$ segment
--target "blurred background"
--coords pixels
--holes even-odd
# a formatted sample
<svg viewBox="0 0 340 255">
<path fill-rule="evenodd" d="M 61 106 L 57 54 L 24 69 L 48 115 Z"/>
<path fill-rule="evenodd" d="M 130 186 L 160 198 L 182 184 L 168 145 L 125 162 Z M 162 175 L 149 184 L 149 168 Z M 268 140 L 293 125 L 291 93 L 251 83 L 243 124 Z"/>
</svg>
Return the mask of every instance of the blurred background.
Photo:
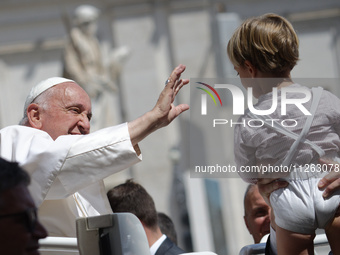
<svg viewBox="0 0 340 255">
<path fill-rule="evenodd" d="M 49 77 L 63 75 L 63 54 L 73 22 L 74 10 L 81 5 L 92 5 L 100 10 L 96 35 L 100 46 L 103 63 L 111 63 L 111 58 L 116 57 L 118 49 L 125 54 L 113 79 L 116 86 L 106 107 L 112 109 L 114 115 L 113 124 L 129 121 L 152 109 L 162 88 L 173 67 L 181 63 L 188 67 L 182 78 L 216 78 L 220 79 L 235 78 L 236 73 L 228 61 L 226 53 L 227 42 L 236 27 L 246 18 L 272 12 L 282 15 L 292 22 L 300 39 L 300 61 L 292 73 L 292 77 L 309 78 L 339 78 L 340 68 L 340 0 L 220 0 L 65 0 L 0 0 L 0 127 L 16 124 L 21 120 L 25 98 L 32 86 Z M 143 154 L 143 161 L 132 168 L 109 177 L 106 181 L 107 189 L 132 177 L 144 186 L 154 199 L 158 210 L 167 214 L 174 220 L 178 234 L 179 246 L 188 251 L 200 251 L 209 250 L 221 254 L 237 254 L 241 247 L 253 242 L 243 222 L 243 196 L 247 184 L 238 178 L 212 179 L 190 178 L 188 145 L 189 139 L 190 113 L 186 112 L 168 127 L 157 132 L 139 144 Z M 190 103 L 190 88 L 184 88 L 177 99 L 177 103 Z M 340 84 L 331 84 L 327 88 L 339 96 Z M 232 161 L 232 152 L 226 151 L 226 156 Z M 232 133 L 228 141 L 233 142 Z"/>
</svg>

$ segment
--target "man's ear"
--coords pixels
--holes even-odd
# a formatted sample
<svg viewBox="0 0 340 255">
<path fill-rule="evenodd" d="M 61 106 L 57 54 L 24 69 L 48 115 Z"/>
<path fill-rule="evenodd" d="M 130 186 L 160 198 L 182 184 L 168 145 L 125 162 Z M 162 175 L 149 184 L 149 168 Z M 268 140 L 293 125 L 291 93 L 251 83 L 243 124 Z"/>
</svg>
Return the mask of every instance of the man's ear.
<svg viewBox="0 0 340 255">
<path fill-rule="evenodd" d="M 257 72 L 256 68 L 250 61 L 246 60 L 245 59 L 244 65 L 246 69 L 247 69 L 250 74 L 252 78 L 255 78 Z"/>
<path fill-rule="evenodd" d="M 246 216 L 242 217 L 244 218 L 244 221 L 247 228 L 250 234 L 252 234 L 250 231 L 248 222 Z"/>
<path fill-rule="evenodd" d="M 34 128 L 41 129 L 42 125 L 41 118 L 41 109 L 39 105 L 34 103 L 33 103 L 28 106 L 27 111 L 28 122 L 30 126 Z"/>
</svg>

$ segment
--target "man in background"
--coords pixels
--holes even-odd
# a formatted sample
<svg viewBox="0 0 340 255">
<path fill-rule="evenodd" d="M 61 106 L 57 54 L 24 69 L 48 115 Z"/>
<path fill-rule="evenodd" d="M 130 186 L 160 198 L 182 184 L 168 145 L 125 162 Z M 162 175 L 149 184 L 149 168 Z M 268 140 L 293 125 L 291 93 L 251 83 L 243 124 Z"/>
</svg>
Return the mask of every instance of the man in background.
<svg viewBox="0 0 340 255">
<path fill-rule="evenodd" d="M 109 190 L 107 194 L 113 213 L 119 213 L 128 212 L 133 214 L 141 221 L 147 237 L 150 249 L 151 255 L 176 255 L 186 253 L 174 244 L 167 236 L 162 233 L 158 224 L 157 213 L 153 199 L 141 185 L 128 179 L 126 182 L 115 187 Z"/>
<path fill-rule="evenodd" d="M 265 201 L 261 195 L 259 191 L 258 186 L 254 184 L 249 184 L 246 190 L 244 197 L 244 220 L 246 225 L 249 232 L 252 236 L 254 240 L 254 243 L 260 243 L 261 239 L 266 235 L 270 233 L 270 229 L 271 209 L 269 205 Z"/>
<path fill-rule="evenodd" d="M 28 174 L 19 167 L 17 163 L 6 161 L 0 158 L 0 245 L 0 253 L 8 255 L 22 255 L 39 254 L 39 239 L 45 238 L 47 235 L 45 228 L 39 223 L 37 216 L 37 210 L 27 187 L 30 182 L 30 178 Z"/>
<path fill-rule="evenodd" d="M 174 223 L 173 222 L 169 216 L 164 213 L 160 212 L 158 212 L 158 224 L 162 233 L 166 235 L 171 241 L 177 245 L 177 235 Z"/>
</svg>

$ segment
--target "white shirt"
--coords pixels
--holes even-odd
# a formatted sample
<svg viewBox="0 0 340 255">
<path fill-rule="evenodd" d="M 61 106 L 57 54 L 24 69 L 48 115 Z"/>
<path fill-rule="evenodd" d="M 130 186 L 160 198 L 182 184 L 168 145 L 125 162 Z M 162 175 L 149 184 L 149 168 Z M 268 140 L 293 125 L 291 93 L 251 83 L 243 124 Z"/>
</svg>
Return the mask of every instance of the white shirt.
<svg viewBox="0 0 340 255">
<path fill-rule="evenodd" d="M 103 179 L 136 163 L 141 160 L 132 146 L 126 123 L 116 126 L 103 129 L 87 135 L 69 135 L 61 136 L 54 140 L 44 131 L 28 127 L 15 125 L 0 130 L 0 157 L 10 161 L 16 161 L 31 175 L 31 182 L 29 189 L 36 204 L 39 208 L 39 217 L 51 236 L 76 236 L 75 227 L 75 218 L 80 217 L 112 213 L 105 191 Z"/>
<path fill-rule="evenodd" d="M 155 255 L 155 254 L 161 245 L 165 240 L 166 239 L 166 235 L 163 234 L 150 248 L 150 251 L 151 255 Z"/>
<path fill-rule="evenodd" d="M 235 160 L 238 167 L 243 166 L 250 166 L 264 164 L 268 161 L 275 161 L 278 165 L 279 159 L 283 159 L 295 140 L 289 137 L 276 132 L 273 128 L 259 125 L 259 123 L 251 122 L 251 125 L 239 125 L 235 126 L 234 145 Z M 325 90 L 323 90 L 310 130 L 306 138 L 320 147 L 324 150 L 327 156 L 334 157 L 340 152 L 340 101 L 336 96 Z M 277 123 L 283 123 L 280 121 L 292 119 L 296 121 L 297 125 L 295 126 L 288 122 L 283 124 L 290 125 L 293 127 L 284 127 L 290 131 L 299 134 L 305 123 L 306 116 L 292 104 L 287 104 L 287 115 L 281 115 L 281 90 L 278 90 L 278 103 L 275 112 L 268 116 L 268 118 L 275 119 Z M 304 144 L 299 147 L 298 153 L 291 163 L 297 165 L 303 165 L 307 163 L 313 163 L 317 164 L 319 156 L 310 146 Z M 259 97 L 258 103 L 253 107 L 257 109 L 271 109 L 273 93 L 268 93 Z M 252 118 L 247 111 L 238 121 L 248 123 Z M 248 182 L 255 174 L 242 172 L 240 176 Z M 286 97 L 290 99 L 304 97 L 299 93 L 288 93 Z M 306 110 L 310 109 L 312 100 L 304 104 Z M 301 88 L 302 86 L 294 83 L 291 87 Z M 260 127 L 251 127 L 256 125 Z"/>
</svg>

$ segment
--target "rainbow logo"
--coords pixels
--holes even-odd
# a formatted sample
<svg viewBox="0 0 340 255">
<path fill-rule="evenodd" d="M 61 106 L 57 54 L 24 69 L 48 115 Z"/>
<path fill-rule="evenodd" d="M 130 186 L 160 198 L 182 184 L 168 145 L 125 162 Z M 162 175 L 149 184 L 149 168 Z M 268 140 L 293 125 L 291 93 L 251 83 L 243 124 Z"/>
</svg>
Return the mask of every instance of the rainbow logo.
<svg viewBox="0 0 340 255">
<path fill-rule="evenodd" d="M 219 101 L 221 106 L 222 106 L 222 102 L 220 97 L 216 90 L 211 86 L 205 83 L 201 82 L 195 82 L 197 83 L 205 86 L 211 90 L 217 97 Z M 217 103 L 213 95 L 209 90 L 199 87 L 197 87 L 197 88 L 202 90 L 208 94 L 213 100 L 215 104 L 216 106 L 217 104 Z"/>
</svg>

